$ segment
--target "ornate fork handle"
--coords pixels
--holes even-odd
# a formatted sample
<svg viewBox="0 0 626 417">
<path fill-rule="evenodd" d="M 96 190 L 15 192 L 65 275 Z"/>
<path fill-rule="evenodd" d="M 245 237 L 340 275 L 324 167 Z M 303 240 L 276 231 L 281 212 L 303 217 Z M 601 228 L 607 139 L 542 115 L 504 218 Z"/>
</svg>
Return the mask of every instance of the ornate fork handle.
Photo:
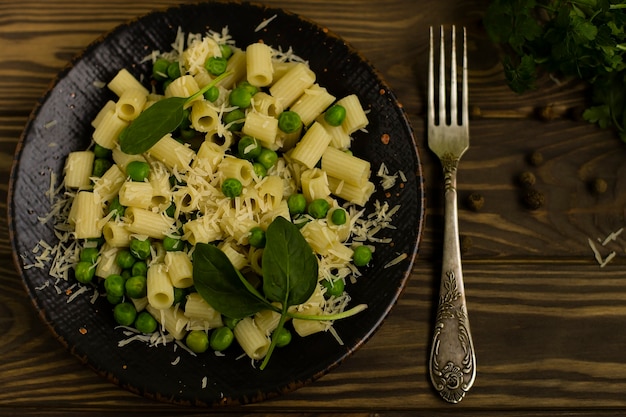
<svg viewBox="0 0 626 417">
<path fill-rule="evenodd" d="M 441 161 L 443 166 L 445 182 L 444 237 L 442 272 L 438 305 L 429 364 L 430 376 L 434 387 L 447 402 L 455 403 L 461 401 L 474 382 L 476 371 L 476 361 L 466 306 L 459 240 L 457 210 L 456 175 L 458 163 L 458 158 L 452 155 L 446 155 Z"/>
</svg>

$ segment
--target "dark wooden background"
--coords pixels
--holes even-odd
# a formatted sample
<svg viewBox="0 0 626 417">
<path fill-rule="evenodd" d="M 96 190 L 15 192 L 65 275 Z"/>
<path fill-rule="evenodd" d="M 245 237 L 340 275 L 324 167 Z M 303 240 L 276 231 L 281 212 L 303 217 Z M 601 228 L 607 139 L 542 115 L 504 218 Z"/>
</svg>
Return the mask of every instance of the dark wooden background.
<svg viewBox="0 0 626 417">
<path fill-rule="evenodd" d="M 626 199 L 626 147 L 612 134 L 563 115 L 585 103 L 583 88 L 570 82 L 543 81 L 539 90 L 521 97 L 514 96 L 503 83 L 497 49 L 489 41 L 480 22 L 487 1 L 471 0 L 324 0 L 294 1 L 266 0 L 267 5 L 285 8 L 314 20 L 339 34 L 358 49 L 382 74 L 402 102 L 413 125 L 423 161 L 428 197 L 427 220 L 418 258 L 408 286 L 394 311 L 374 338 L 343 365 L 315 383 L 274 400 L 235 409 L 190 409 L 152 402 L 116 387 L 79 363 L 51 335 L 32 306 L 13 264 L 6 221 L 0 225 L 0 415 L 66 416 L 71 415 L 172 415 L 221 414 L 248 416 L 404 416 L 491 415 L 504 416 L 541 415 L 583 416 L 626 415 L 626 271 L 626 233 L 602 249 L 604 255 L 614 250 L 617 257 L 603 269 L 598 266 L 586 239 L 601 239 L 625 225 L 624 210 Z M 470 99 L 475 117 L 471 124 L 471 146 L 461 162 L 458 185 L 461 199 L 460 230 L 472 243 L 464 255 L 466 287 L 479 373 L 474 388 L 459 405 L 446 405 L 430 387 L 426 369 L 441 250 L 441 176 L 439 163 L 426 148 L 423 117 L 428 26 L 452 23 L 468 27 L 470 63 Z M 0 0 L 0 214 L 6 218 L 7 185 L 15 147 L 30 111 L 56 74 L 74 56 L 95 39 L 122 22 L 142 14 L 182 3 L 175 0 L 38 0 Z M 542 208 L 531 212 L 522 206 L 516 176 L 531 170 L 547 200 Z M 462 203 L 472 191 L 484 195 L 485 206 L 476 213 Z M 607 191 L 597 196 L 588 187 L 595 177 L 607 181 Z M 528 154 L 539 151 L 545 160 L 539 167 L 528 164 Z M 551 109 L 555 119 L 548 121 L 535 117 L 538 110 Z"/>
</svg>

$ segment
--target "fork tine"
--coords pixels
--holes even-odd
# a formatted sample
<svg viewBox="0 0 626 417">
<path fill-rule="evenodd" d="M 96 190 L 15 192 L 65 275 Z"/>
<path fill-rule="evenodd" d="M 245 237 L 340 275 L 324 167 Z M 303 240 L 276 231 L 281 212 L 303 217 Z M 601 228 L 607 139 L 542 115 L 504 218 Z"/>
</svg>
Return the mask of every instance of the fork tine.
<svg viewBox="0 0 626 417">
<path fill-rule="evenodd" d="M 431 25 L 429 35 L 429 50 L 428 73 L 428 126 L 434 126 L 435 113 L 434 104 L 434 70 L 433 33 L 433 28 Z"/>
<path fill-rule="evenodd" d="M 469 122 L 468 107 L 468 74 L 467 51 L 466 33 L 466 29 L 464 26 L 463 31 L 463 48 L 462 87 L 462 123 L 467 127 Z"/>
<path fill-rule="evenodd" d="M 457 85 L 456 54 L 456 30 L 453 24 L 451 35 L 451 59 L 450 82 L 450 125 L 454 126 L 458 125 L 457 104 Z"/>
<path fill-rule="evenodd" d="M 439 125 L 446 125 L 446 98 L 445 75 L 445 55 L 444 32 L 444 28 L 442 25 L 440 28 L 440 57 L 439 80 Z"/>
</svg>

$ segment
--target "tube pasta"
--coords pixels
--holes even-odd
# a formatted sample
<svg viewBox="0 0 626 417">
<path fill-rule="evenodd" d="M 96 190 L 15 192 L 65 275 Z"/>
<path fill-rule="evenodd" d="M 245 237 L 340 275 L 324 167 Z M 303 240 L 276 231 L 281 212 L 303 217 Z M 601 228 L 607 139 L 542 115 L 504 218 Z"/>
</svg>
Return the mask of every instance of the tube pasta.
<svg viewBox="0 0 626 417">
<path fill-rule="evenodd" d="M 269 310 L 261 310 L 260 312 L 256 313 L 253 319 L 255 323 L 259 330 L 268 336 L 277 328 L 281 317 L 281 314 L 275 311 L 267 309 Z M 275 305 L 280 307 L 280 305 L 276 304 Z"/>
<path fill-rule="evenodd" d="M 152 200 L 152 185 L 148 182 L 125 181 L 120 188 L 119 193 L 119 202 L 124 206 L 147 209 L 151 206 Z"/>
<path fill-rule="evenodd" d="M 365 182 L 362 186 L 355 186 L 337 178 L 328 177 L 329 185 L 332 194 L 345 200 L 363 207 L 374 192 L 375 188 L 374 184 L 369 181 Z"/>
<path fill-rule="evenodd" d="M 297 63 L 290 68 L 284 75 L 269 88 L 270 94 L 277 99 L 280 104 L 285 108 L 288 108 L 303 94 L 304 90 L 312 86 L 315 81 L 316 77 L 315 73 L 304 63 Z"/>
<path fill-rule="evenodd" d="M 314 84 L 309 88 L 305 89 L 303 93 L 291 107 L 290 110 L 296 112 L 301 118 L 303 125 L 307 126 L 313 122 L 323 111 L 335 101 L 335 97 L 329 93 L 326 88 L 322 87 L 318 84 Z"/>
<path fill-rule="evenodd" d="M 370 164 L 369 162 L 332 147 L 328 147 L 324 152 L 321 159 L 321 169 L 325 171 L 330 176 L 343 180 L 347 183 L 357 186 L 361 186 L 367 182 L 371 173 Z"/>
<path fill-rule="evenodd" d="M 229 259 L 235 269 L 240 270 L 247 266 L 248 262 L 247 257 L 236 249 L 232 242 L 228 241 L 224 241 L 217 246 Z"/>
<path fill-rule="evenodd" d="M 95 196 L 93 192 L 85 191 L 80 191 L 75 197 L 72 206 L 73 215 L 75 227 L 74 234 L 76 239 L 80 239 L 97 238 L 101 236 L 101 228 L 98 224 L 103 217 L 103 209 L 99 199 Z"/>
<path fill-rule="evenodd" d="M 223 179 L 231 178 L 235 178 L 240 181 L 243 186 L 249 185 L 253 180 L 254 169 L 252 165 L 249 161 L 231 156 L 226 156 L 221 163 L 219 170 L 223 175 Z"/>
<path fill-rule="evenodd" d="M 261 359 L 267 354 L 271 341 L 268 336 L 258 328 L 251 317 L 246 317 L 238 322 L 234 329 L 234 335 L 239 344 L 247 355 L 251 358 L 256 360 Z"/>
<path fill-rule="evenodd" d="M 146 162 L 146 159 L 141 155 L 130 155 L 123 152 L 121 150 L 118 146 L 112 150 L 112 158 L 115 163 L 125 174 L 126 168 L 129 163 L 133 161 L 137 161 Z"/>
<path fill-rule="evenodd" d="M 224 88 L 231 88 L 238 82 L 245 77 L 246 70 L 247 64 L 246 52 L 241 50 L 242 49 L 235 48 L 230 58 L 228 59 L 226 71 L 231 73 L 217 83 Z"/>
<path fill-rule="evenodd" d="M 219 116 L 217 112 L 208 101 L 196 101 L 192 103 L 190 119 L 191 119 L 192 126 L 196 131 L 203 132 L 210 132 L 216 129 L 220 122 Z"/>
<path fill-rule="evenodd" d="M 182 310 L 176 306 L 162 309 L 158 309 L 149 303 L 148 303 L 145 308 L 161 325 L 161 327 L 173 336 L 177 340 L 182 340 L 187 333 L 187 328 L 189 323 L 189 319 L 184 314 Z"/>
<path fill-rule="evenodd" d="M 132 233 L 128 230 L 128 226 L 126 223 L 114 221 L 108 221 L 103 227 L 103 236 L 107 244 L 111 247 L 119 248 L 120 247 L 129 247 Z"/>
<path fill-rule="evenodd" d="M 116 102 L 112 100 L 108 100 L 105 104 L 99 111 L 96 116 L 92 121 L 91 124 L 95 130 L 102 121 L 106 114 L 111 111 L 115 112 L 116 106 Z"/>
<path fill-rule="evenodd" d="M 130 232 L 146 236 L 157 239 L 163 239 L 163 237 L 175 231 L 174 220 L 163 213 L 157 213 L 144 209 L 136 207 L 128 207 L 125 211 L 125 216 L 130 225 L 128 227 Z"/>
<path fill-rule="evenodd" d="M 147 99 L 147 94 L 145 94 L 145 89 L 129 88 L 125 90 L 119 98 L 116 104 L 116 115 L 121 119 L 127 121 L 131 121 L 137 118 L 138 115 L 142 112 Z"/>
<path fill-rule="evenodd" d="M 147 296 L 149 304 L 155 308 L 161 310 L 166 309 L 172 306 L 174 301 L 174 288 L 169 277 L 166 266 L 160 262 L 149 266 L 147 273 Z"/>
<path fill-rule="evenodd" d="M 95 181 L 94 188 L 94 192 L 102 202 L 109 202 L 115 198 L 118 194 L 119 190 L 127 178 L 117 164 L 113 164 L 102 176 Z"/>
<path fill-rule="evenodd" d="M 187 295 L 184 313 L 185 316 L 190 319 L 190 323 L 193 327 L 193 321 L 200 321 L 202 324 L 201 329 L 211 329 L 224 326 L 220 312 L 216 310 L 205 301 L 199 293 L 192 293 Z"/>
<path fill-rule="evenodd" d="M 165 91 L 165 97 L 189 97 L 198 92 L 200 88 L 197 83 L 193 76 L 189 75 L 184 75 L 180 77 L 173 80 L 167 87 Z"/>
<path fill-rule="evenodd" d="M 274 117 L 278 117 L 283 110 L 283 108 L 280 104 L 276 98 L 264 92 L 260 91 L 255 94 L 252 99 L 253 103 L 253 107 L 255 111 L 261 114 Z"/>
<path fill-rule="evenodd" d="M 150 93 L 129 71 L 125 69 L 121 69 L 116 75 L 108 84 L 108 88 L 112 91 L 120 98 L 126 90 L 130 89 L 134 89 L 141 90 L 146 96 Z"/>
<path fill-rule="evenodd" d="M 273 77 L 272 50 L 268 45 L 261 43 L 253 43 L 248 46 L 246 50 L 246 67 L 247 81 L 252 85 L 258 87 L 265 87 L 272 83 Z"/>
<path fill-rule="evenodd" d="M 293 319 L 292 322 L 294 329 L 299 336 L 304 337 L 316 333 L 320 332 L 325 330 L 326 326 L 324 322 L 316 320 Z M 301 311 L 302 314 L 313 315 L 322 315 L 322 309 L 318 306 L 310 306 Z"/>
<path fill-rule="evenodd" d="M 208 141 L 204 141 L 201 145 L 192 164 L 192 168 L 199 168 L 206 171 L 208 173 L 212 173 L 216 172 L 218 166 L 225 156 L 224 148 L 223 150 L 218 144 Z"/>
<path fill-rule="evenodd" d="M 275 210 L 283 199 L 284 193 L 284 187 L 282 179 L 277 176 L 266 176 L 257 187 L 257 194 L 260 202 L 262 202 L 261 211 Z"/>
<path fill-rule="evenodd" d="M 114 274 L 121 274 L 122 268 L 118 264 L 116 259 L 118 251 L 118 248 L 114 247 L 111 247 L 108 243 L 104 243 L 100 251 L 98 262 L 96 266 L 95 274 L 97 277 L 104 278 Z"/>
<path fill-rule="evenodd" d="M 179 288 L 190 288 L 193 284 L 193 266 L 188 254 L 182 251 L 166 251 L 164 258 L 164 262 L 167 267 L 168 273 L 173 286 Z"/>
<path fill-rule="evenodd" d="M 91 176 L 93 168 L 93 164 L 95 157 L 93 151 L 75 151 L 68 154 L 64 167 L 65 183 L 66 187 L 80 189 L 85 189 L 91 187 Z"/>
<path fill-rule="evenodd" d="M 343 106 L 346 111 L 346 116 L 342 124 L 343 129 L 350 135 L 356 131 L 365 128 L 369 123 L 366 115 L 358 97 L 354 93 L 339 100 L 336 104 Z"/>
<path fill-rule="evenodd" d="M 171 169 L 175 169 L 179 172 L 184 172 L 188 171 L 195 156 L 195 151 L 189 147 L 182 144 L 173 138 L 171 134 L 167 134 L 148 150 L 148 154 L 152 157 L 162 162 Z"/>
<path fill-rule="evenodd" d="M 275 146 L 275 142 L 278 132 L 278 119 L 274 117 L 255 112 L 249 112 L 246 117 L 242 131 L 246 135 L 254 137 L 261 141 L 263 146 L 273 149 L 278 149 L 278 146 Z"/>
<path fill-rule="evenodd" d="M 190 244 L 195 245 L 198 243 L 209 243 L 221 239 L 223 234 L 219 226 L 213 222 L 207 217 L 203 216 L 187 222 L 183 226 L 183 239 L 187 240 Z"/>
<path fill-rule="evenodd" d="M 291 158 L 301 163 L 310 169 L 314 167 L 320 159 L 332 139 L 320 123 L 314 122 L 302 138 L 300 142 L 296 145 L 291 154 Z"/>
<path fill-rule="evenodd" d="M 326 172 L 317 168 L 313 168 L 304 171 L 301 175 L 301 186 L 302 192 L 308 202 L 312 201 L 319 198 L 326 198 L 330 196 L 330 191 Z"/>
</svg>

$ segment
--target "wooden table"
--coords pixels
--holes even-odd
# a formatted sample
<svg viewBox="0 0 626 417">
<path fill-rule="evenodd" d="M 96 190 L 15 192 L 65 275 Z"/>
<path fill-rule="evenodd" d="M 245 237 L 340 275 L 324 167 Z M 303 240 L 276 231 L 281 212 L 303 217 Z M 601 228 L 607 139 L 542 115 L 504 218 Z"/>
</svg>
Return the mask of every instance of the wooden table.
<svg viewBox="0 0 626 417">
<path fill-rule="evenodd" d="M 255 416 L 419 416 L 626 415 L 626 364 L 624 358 L 626 314 L 626 234 L 600 248 L 602 257 L 615 250 L 616 257 L 601 269 L 590 248 L 588 238 L 597 242 L 625 225 L 626 181 L 626 147 L 611 133 L 564 116 L 564 110 L 583 105 L 582 87 L 569 83 L 558 84 L 546 79 L 541 89 L 521 97 L 514 96 L 504 84 L 496 50 L 482 29 L 481 16 L 487 1 L 471 0 L 311 1 L 266 0 L 266 4 L 305 15 L 344 37 L 369 59 L 399 96 L 413 125 L 421 153 L 428 195 L 427 220 L 418 258 L 410 282 L 396 308 L 376 336 L 343 365 L 315 383 L 274 400 L 233 409 L 189 409 L 151 401 L 122 390 L 84 367 L 54 339 L 32 306 L 14 267 L 6 222 L 1 225 L 0 336 L 0 415 L 54 416 L 131 414 L 156 415 L 233 414 Z M 471 125 L 472 144 L 460 166 L 460 232 L 473 243 L 464 253 L 466 288 L 478 365 L 478 377 L 469 395 L 458 405 L 446 405 L 430 387 L 426 365 L 439 278 L 442 215 L 440 164 L 426 148 L 424 129 L 424 92 L 428 26 L 452 23 L 468 27 L 470 62 L 470 99 L 475 117 Z M 1 0 L 0 9 L 0 168 L 2 201 L 6 201 L 7 185 L 15 146 L 36 99 L 44 93 L 52 78 L 73 56 L 106 31 L 135 16 L 182 3 L 176 0 L 97 1 L 93 0 Z M 532 171 L 547 201 L 535 212 L 523 208 L 516 178 L 522 171 Z M 476 213 L 462 203 L 472 191 L 485 197 L 484 207 Z M 596 178 L 605 179 L 609 188 L 602 194 L 591 193 L 588 184 Z M 539 151 L 545 160 L 538 166 L 529 165 L 528 154 Z M 548 121 L 536 117 L 537 110 L 551 110 L 555 117 Z M 0 208 L 6 218 L 5 203 Z"/>
</svg>

